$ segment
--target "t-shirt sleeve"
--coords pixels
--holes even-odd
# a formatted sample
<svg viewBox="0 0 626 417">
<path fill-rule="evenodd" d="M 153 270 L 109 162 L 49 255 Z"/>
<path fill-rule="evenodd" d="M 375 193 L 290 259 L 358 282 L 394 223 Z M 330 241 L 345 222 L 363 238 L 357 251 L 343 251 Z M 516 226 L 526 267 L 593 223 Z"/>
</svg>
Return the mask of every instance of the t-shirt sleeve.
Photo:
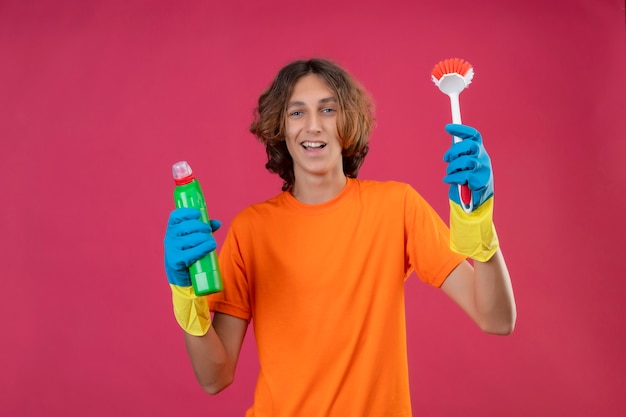
<svg viewBox="0 0 626 417">
<path fill-rule="evenodd" d="M 440 287 L 452 270 L 458 266 L 466 257 L 453 252 L 450 248 L 450 233 L 448 227 L 432 207 L 412 187 L 408 186 L 405 196 L 405 212 L 406 256 L 409 268 L 409 272 L 414 270 L 420 279 L 426 283 L 435 287 Z"/>
<path fill-rule="evenodd" d="M 207 296 L 210 311 L 218 312 L 234 316 L 249 321 L 251 318 L 251 313 L 249 284 L 244 257 L 242 253 L 242 242 L 234 222 L 228 232 L 221 250 L 219 254 L 219 264 L 224 286 L 224 291 Z"/>
</svg>

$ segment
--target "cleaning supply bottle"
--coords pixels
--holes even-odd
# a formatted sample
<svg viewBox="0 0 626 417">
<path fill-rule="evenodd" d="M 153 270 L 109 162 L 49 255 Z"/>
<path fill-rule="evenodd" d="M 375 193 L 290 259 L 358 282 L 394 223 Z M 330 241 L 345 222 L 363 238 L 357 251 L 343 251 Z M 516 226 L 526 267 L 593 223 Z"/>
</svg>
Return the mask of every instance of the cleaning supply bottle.
<svg viewBox="0 0 626 417">
<path fill-rule="evenodd" d="M 199 210 L 201 214 L 200 219 L 209 225 L 209 220 L 204 196 L 198 181 L 197 181 L 189 164 L 185 161 L 176 162 L 172 167 L 172 173 L 176 186 L 174 190 L 174 199 L 177 208 L 195 208 Z M 215 251 L 212 251 L 189 267 L 189 271 L 194 293 L 198 296 L 219 292 L 223 290 L 223 284 Z"/>
</svg>

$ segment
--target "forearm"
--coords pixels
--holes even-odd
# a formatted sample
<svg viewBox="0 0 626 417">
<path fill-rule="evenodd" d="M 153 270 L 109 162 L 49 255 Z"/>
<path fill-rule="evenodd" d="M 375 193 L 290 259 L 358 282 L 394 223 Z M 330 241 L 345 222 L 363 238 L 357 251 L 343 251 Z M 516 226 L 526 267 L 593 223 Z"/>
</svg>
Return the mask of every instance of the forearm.
<svg viewBox="0 0 626 417">
<path fill-rule="evenodd" d="M 486 262 L 474 261 L 474 299 L 478 323 L 483 330 L 488 333 L 507 335 L 513 331 L 516 320 L 516 306 L 510 276 L 500 249 Z"/>
<path fill-rule="evenodd" d="M 210 327 L 207 333 L 202 336 L 195 336 L 184 332 L 185 345 L 195 374 L 199 383 L 206 392 L 212 395 L 216 394 L 232 383 L 234 372 L 234 365 L 231 365 L 227 352 L 221 340 L 213 327 Z"/>
</svg>

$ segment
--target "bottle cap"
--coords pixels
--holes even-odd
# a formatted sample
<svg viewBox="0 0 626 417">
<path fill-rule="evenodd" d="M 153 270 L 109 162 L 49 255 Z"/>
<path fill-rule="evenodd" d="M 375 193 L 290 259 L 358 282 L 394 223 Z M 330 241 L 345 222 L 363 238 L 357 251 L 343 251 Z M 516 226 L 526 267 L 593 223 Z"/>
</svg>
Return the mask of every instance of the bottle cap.
<svg viewBox="0 0 626 417">
<path fill-rule="evenodd" d="M 185 161 L 179 161 L 172 166 L 172 174 L 176 184 L 180 185 L 185 184 L 191 182 L 194 178 L 193 172 L 189 164 Z"/>
</svg>

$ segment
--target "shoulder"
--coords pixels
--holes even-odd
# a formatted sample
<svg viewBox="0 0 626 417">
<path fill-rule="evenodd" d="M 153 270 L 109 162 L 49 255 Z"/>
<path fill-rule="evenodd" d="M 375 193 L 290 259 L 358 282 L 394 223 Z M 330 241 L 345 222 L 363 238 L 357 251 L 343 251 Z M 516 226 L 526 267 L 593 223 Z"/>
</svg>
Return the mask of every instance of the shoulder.
<svg viewBox="0 0 626 417">
<path fill-rule="evenodd" d="M 408 196 L 419 196 L 419 194 L 410 184 L 402 182 L 394 181 L 359 180 L 356 180 L 359 191 L 362 195 L 369 196 L 376 198 L 400 198 L 404 199 Z"/>
<path fill-rule="evenodd" d="M 236 214 L 231 223 L 231 227 L 235 226 L 246 226 L 260 218 L 266 218 L 276 212 L 283 206 L 282 199 L 283 201 L 283 193 L 279 193 L 279 194 L 267 200 L 249 205 Z"/>
<path fill-rule="evenodd" d="M 432 211 L 432 207 L 414 187 L 407 183 L 395 181 L 381 181 L 363 180 L 358 182 L 360 198 L 363 203 L 371 207 L 380 207 L 386 211 L 400 213 L 401 211 L 405 215 L 414 215 L 418 213 L 424 213 Z"/>
</svg>

